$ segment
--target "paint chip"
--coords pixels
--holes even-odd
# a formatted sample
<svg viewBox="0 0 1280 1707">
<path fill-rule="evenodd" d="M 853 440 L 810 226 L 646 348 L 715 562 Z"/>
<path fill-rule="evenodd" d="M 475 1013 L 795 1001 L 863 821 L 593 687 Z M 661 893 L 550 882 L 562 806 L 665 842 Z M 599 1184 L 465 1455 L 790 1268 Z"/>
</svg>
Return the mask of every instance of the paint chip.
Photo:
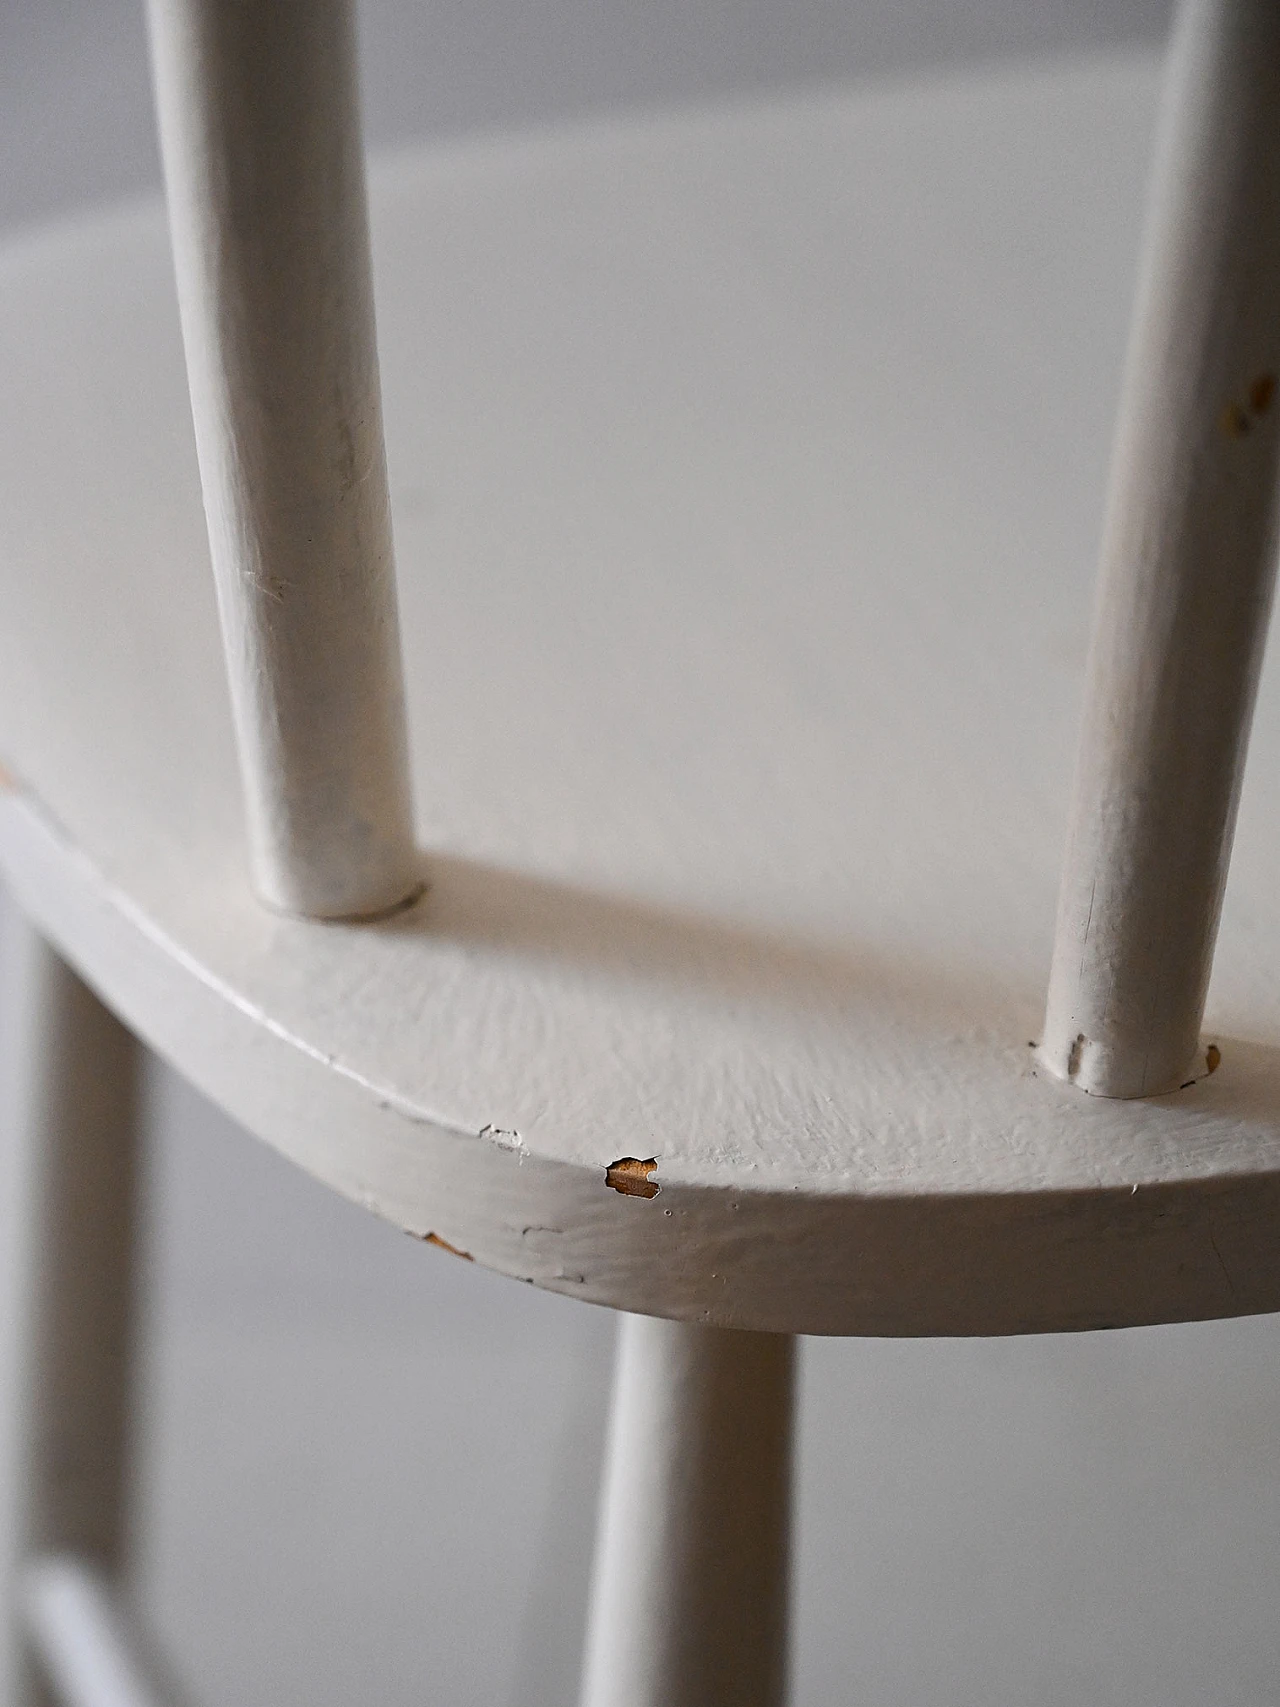
<svg viewBox="0 0 1280 1707">
<path fill-rule="evenodd" d="M 1252 410 L 1259 415 L 1265 414 L 1270 407 L 1275 395 L 1277 382 L 1275 374 L 1268 372 L 1258 376 L 1251 385 L 1249 393 L 1249 403 Z"/>
<path fill-rule="evenodd" d="M 657 1158 L 640 1159 L 633 1157 L 623 1157 L 605 1169 L 605 1182 L 607 1186 L 623 1195 L 652 1199 L 658 1195 L 660 1188 L 658 1182 L 649 1178 L 657 1169 Z"/>
<path fill-rule="evenodd" d="M 424 1234 L 424 1242 L 430 1244 L 466 1261 L 470 1262 L 474 1261 L 472 1254 L 448 1242 L 433 1231 Z"/>
<path fill-rule="evenodd" d="M 1241 438 L 1248 434 L 1252 425 L 1249 415 L 1238 403 L 1232 402 L 1223 407 L 1219 420 L 1220 428 L 1227 437 L 1237 439 Z"/>
<path fill-rule="evenodd" d="M 1253 379 L 1247 393 L 1247 406 L 1233 400 L 1225 405 L 1219 417 L 1219 425 L 1224 434 L 1231 438 L 1242 438 L 1251 431 L 1255 423 L 1269 412 L 1276 395 L 1277 379 L 1275 373 L 1265 372 Z"/>
<path fill-rule="evenodd" d="M 1083 1054 L 1087 1041 L 1085 1034 L 1079 1033 L 1072 1044 L 1067 1063 L 1067 1077 L 1069 1081 L 1075 1081 L 1081 1069 Z"/>
<path fill-rule="evenodd" d="M 518 1130 L 502 1128 L 488 1123 L 479 1132 L 479 1137 L 493 1141 L 499 1148 L 516 1152 L 522 1152 L 524 1147 L 522 1136 Z"/>
</svg>

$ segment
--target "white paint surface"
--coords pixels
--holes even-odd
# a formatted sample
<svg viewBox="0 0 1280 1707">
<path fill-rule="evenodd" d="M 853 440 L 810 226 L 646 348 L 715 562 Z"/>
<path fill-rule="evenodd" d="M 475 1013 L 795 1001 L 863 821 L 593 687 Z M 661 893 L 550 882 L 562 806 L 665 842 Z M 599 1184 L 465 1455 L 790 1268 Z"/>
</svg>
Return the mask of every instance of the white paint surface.
<svg viewBox="0 0 1280 1707">
<path fill-rule="evenodd" d="M 4 288 L 6 629 L 0 672 L 0 744 L 20 784 L 3 811 L 3 863 L 16 889 L 142 1032 L 236 1114 L 347 1194 L 502 1269 L 583 1297 L 711 1321 L 834 1332 L 1005 1331 L 1265 1309 L 1280 1300 L 1274 1243 L 1280 1032 L 1268 802 L 1247 799 L 1209 1016 L 1224 1068 L 1180 1097 L 1126 1108 L 1072 1096 L 1036 1074 L 1032 1053 L 1047 962 L 1103 469 L 1132 277 L 1155 77 L 1133 65 L 1008 75 L 400 160 L 376 180 L 375 245 L 408 661 L 431 892 L 415 913 L 361 932 L 262 917 L 242 886 L 235 782 L 162 237 L 149 212 L 53 236 L 8 257 Z M 606 1165 L 653 1155 L 662 1194 L 644 1201 L 607 1190 Z M 1264 691 L 1257 750 L 1275 740 L 1276 708 Z"/>
<path fill-rule="evenodd" d="M 35 1560 L 70 1557 L 100 1573 L 119 1575 L 129 1552 L 129 1502 L 137 1413 L 131 1377 L 135 1351 L 138 1089 L 143 1053 L 132 1036 L 32 929 L 24 925 L 8 935 L 3 998 L 6 1022 L 0 1044 L 0 1192 L 7 1222 L 0 1237 L 0 1699 L 6 1707 L 49 1707 L 42 1681 L 48 1666 L 94 1667 L 92 1653 L 66 1629 L 66 1573 L 44 1580 L 52 1595 L 27 1596 L 28 1575 Z M 45 1668 L 34 1665 L 24 1608 L 37 1620 Z M 83 1605 L 75 1578 L 68 1592 Z"/>
<path fill-rule="evenodd" d="M 363 155 L 356 94 L 355 23 L 351 0 L 312 0 L 300 7 L 227 7 L 210 0 L 154 0 L 149 12 L 169 222 L 204 500 L 244 791 L 251 870 L 262 899 L 278 909 L 326 919 L 380 914 L 402 904 L 417 889 L 392 545 L 373 312 Z"/>
<path fill-rule="evenodd" d="M 153 1107 L 155 1242 L 148 1272 L 151 1325 L 142 1589 L 145 1614 L 197 1705 L 343 1707 L 374 1696 L 381 1707 L 420 1707 L 425 1689 L 458 1707 L 566 1707 L 575 1700 L 613 1318 L 426 1250 L 297 1174 L 165 1072 Z M 1280 1322 L 1273 1318 L 1110 1333 L 985 1341 L 805 1341 L 799 1355 L 794 1707 L 865 1701 L 876 1707 L 1029 1707 L 1259 1707 L 1280 1665 L 1274 1589 L 1280 1564 L 1280 1484 L 1274 1474 Z"/>
<path fill-rule="evenodd" d="M 631 1316 L 620 1321 L 612 1413 L 604 1474 L 580 1707 L 783 1707 L 787 1699 L 795 1343 L 791 1336 L 750 1334 Z"/>
<path fill-rule="evenodd" d="M 1092 1094 L 1138 1097 L 1174 1092 L 1204 1073 L 1207 1051 L 1201 1029 L 1275 576 L 1280 430 L 1280 173 L 1280 12 L 1270 0 L 1185 0 L 1171 60 L 1147 242 L 1115 445 L 1081 739 L 1041 1057 L 1050 1070 Z"/>
</svg>

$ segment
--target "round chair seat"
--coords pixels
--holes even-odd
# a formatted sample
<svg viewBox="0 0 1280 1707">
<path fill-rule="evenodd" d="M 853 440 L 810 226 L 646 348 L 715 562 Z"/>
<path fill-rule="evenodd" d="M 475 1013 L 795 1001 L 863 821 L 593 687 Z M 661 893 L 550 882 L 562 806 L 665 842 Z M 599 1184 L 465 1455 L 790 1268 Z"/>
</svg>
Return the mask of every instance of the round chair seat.
<svg viewBox="0 0 1280 1707">
<path fill-rule="evenodd" d="M 226 1109 L 321 1179 L 421 1237 L 543 1287 L 630 1310 L 775 1331 L 896 1334 L 1032 1332 L 1280 1309 L 1280 805 L 1280 697 L 1265 683 L 1218 955 L 1203 1071 L 1175 1095 L 1136 1103 L 1087 1098 L 1036 1063 L 1106 465 L 1137 247 L 1157 75 L 1147 61 L 997 74 L 405 155 L 374 171 L 373 211 L 383 373 L 425 894 L 377 925 L 315 924 L 266 913 L 246 888 L 239 796 L 163 215 L 152 205 L 28 238 L 0 261 L 0 757 L 0 867 L 25 907 L 132 1027 Z"/>
</svg>

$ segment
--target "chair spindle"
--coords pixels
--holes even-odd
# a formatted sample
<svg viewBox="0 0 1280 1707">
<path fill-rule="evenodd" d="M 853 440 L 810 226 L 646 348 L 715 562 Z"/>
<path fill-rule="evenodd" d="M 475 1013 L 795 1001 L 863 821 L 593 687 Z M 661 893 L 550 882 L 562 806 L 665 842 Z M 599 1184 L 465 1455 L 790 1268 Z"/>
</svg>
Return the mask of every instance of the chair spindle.
<svg viewBox="0 0 1280 1707">
<path fill-rule="evenodd" d="M 393 909 L 416 889 L 399 639 L 376 350 L 352 11 L 348 0 L 151 0 L 150 20 L 157 104 L 193 415 L 245 794 L 252 870 L 260 898 L 280 910 L 322 917 L 363 916 Z"/>
<path fill-rule="evenodd" d="M 1147 247 L 1119 419 L 1042 1057 L 1053 1072 L 1095 1095 L 1139 1097 L 1173 1090 L 1205 1070 L 1201 1026 L 1274 578 L 1280 414 L 1280 9 L 1270 0 L 1186 0 L 1175 30 Z"/>
<path fill-rule="evenodd" d="M 628 1315 L 621 1320 L 581 1707 L 781 1707 L 786 1690 L 794 1341 L 790 1335 L 731 1330 Z"/>
</svg>

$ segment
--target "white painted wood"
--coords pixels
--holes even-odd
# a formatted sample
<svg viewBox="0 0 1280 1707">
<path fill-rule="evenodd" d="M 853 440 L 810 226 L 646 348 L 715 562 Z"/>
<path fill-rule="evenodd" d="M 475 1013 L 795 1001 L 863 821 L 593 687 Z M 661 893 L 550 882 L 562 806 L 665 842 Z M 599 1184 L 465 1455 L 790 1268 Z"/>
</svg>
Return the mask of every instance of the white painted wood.
<svg viewBox="0 0 1280 1707">
<path fill-rule="evenodd" d="M 581 1707 L 781 1707 L 786 1694 L 794 1341 L 790 1336 L 744 1333 L 629 1316 L 622 1320 L 601 1510 Z"/>
<path fill-rule="evenodd" d="M 12 933 L 6 967 L 4 1079 L 6 1364 L 0 1386 L 8 1416 L 4 1536 L 4 1676 L 0 1681 L 6 1707 L 33 1707 L 47 1699 L 12 1624 L 26 1561 L 39 1553 L 75 1551 L 104 1571 L 119 1571 L 125 1554 L 135 1175 L 135 1093 L 139 1049 L 131 1036 L 30 926 L 20 922 Z"/>
<path fill-rule="evenodd" d="M 103 1575 L 76 1557 L 63 1555 L 33 1560 L 24 1573 L 22 1596 L 26 1624 L 45 1671 L 53 1682 L 56 1699 L 64 1707 L 160 1707 L 165 1698 L 149 1675 L 149 1668 L 138 1652 L 132 1630 Z"/>
<path fill-rule="evenodd" d="M 1050 1070 L 1093 1094 L 1137 1098 L 1172 1091 L 1207 1071 L 1201 1028 L 1275 572 L 1280 395 L 1280 12 L 1273 0 L 1185 0 L 1176 33 L 1147 251 L 1114 454 L 1110 503 L 1042 1054 Z"/>
<path fill-rule="evenodd" d="M 834 1333 L 1017 1333 L 1280 1308 L 1280 894 L 1274 880 L 1280 795 L 1245 791 L 1207 1024 L 1222 1066 L 1186 1092 L 1143 1103 L 1067 1095 L 1037 1062 L 1107 452 L 1133 284 L 1159 68 L 1127 61 L 997 73 L 401 157 L 376 176 L 373 211 L 415 766 L 432 887 L 414 909 L 359 930 L 277 917 L 243 887 L 241 812 L 162 219 L 146 208 L 36 238 L 0 257 L 0 752 L 16 783 L 0 800 L 0 866 L 29 909 L 146 1039 L 245 1124 L 357 1202 L 505 1272 L 580 1298 L 716 1325 Z M 1280 762 L 1280 693 L 1264 679 L 1253 737 L 1259 777 Z M 656 1197 L 619 1193 L 606 1170 L 653 1159 Z"/>
<path fill-rule="evenodd" d="M 322 917 L 377 914 L 400 904 L 420 885 L 413 847 L 391 531 L 387 497 L 350 0 L 315 0 L 257 7 L 218 0 L 151 0 L 150 16 L 158 113 L 193 410 L 244 786 L 254 878 L 262 899 L 281 910 Z"/>
</svg>

